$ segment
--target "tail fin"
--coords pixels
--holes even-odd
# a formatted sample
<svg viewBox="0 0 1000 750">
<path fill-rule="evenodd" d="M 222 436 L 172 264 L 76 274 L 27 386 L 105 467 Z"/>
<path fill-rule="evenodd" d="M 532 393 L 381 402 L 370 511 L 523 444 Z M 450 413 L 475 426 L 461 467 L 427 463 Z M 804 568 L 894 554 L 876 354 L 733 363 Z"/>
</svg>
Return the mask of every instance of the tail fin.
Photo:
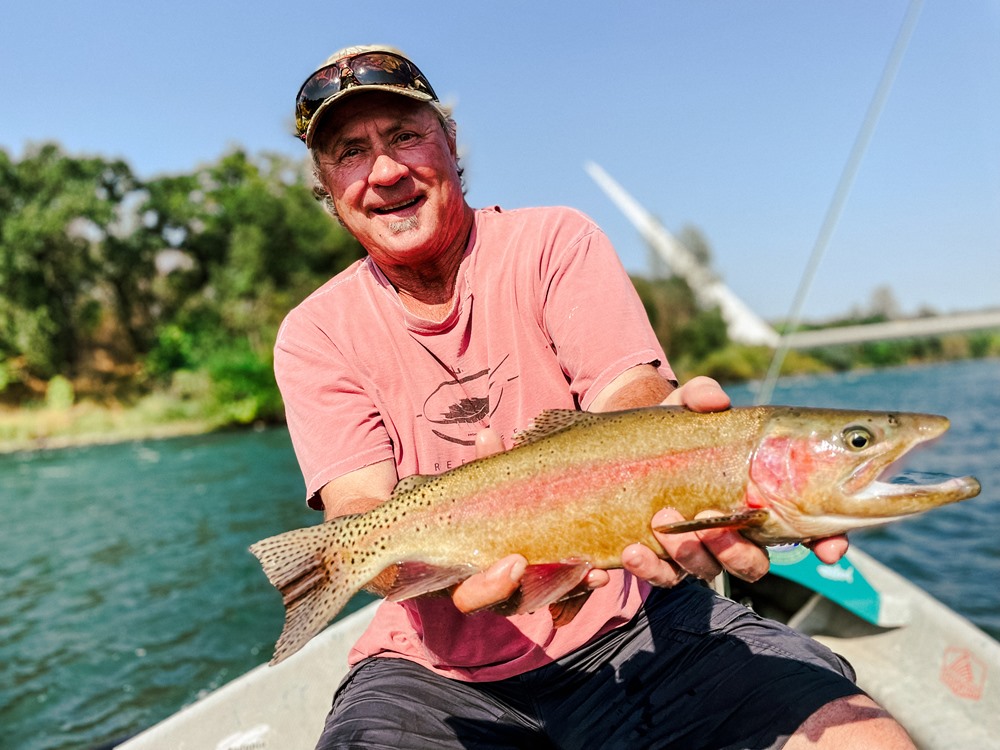
<svg viewBox="0 0 1000 750">
<path fill-rule="evenodd" d="M 269 581 L 281 592 L 286 610 L 284 627 L 270 662 L 273 666 L 296 652 L 334 618 L 366 581 L 350 571 L 350 563 L 343 559 L 339 518 L 329 522 L 288 532 L 259 541 L 250 547 L 250 551 L 258 558 Z"/>
</svg>

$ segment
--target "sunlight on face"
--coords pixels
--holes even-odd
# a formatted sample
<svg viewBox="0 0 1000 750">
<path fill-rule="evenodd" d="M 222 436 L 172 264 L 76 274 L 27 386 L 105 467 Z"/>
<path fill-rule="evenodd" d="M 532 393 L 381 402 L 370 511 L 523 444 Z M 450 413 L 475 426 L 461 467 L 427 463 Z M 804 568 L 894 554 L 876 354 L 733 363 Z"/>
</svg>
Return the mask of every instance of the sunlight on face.
<svg viewBox="0 0 1000 750">
<path fill-rule="evenodd" d="M 336 124 L 318 139 L 317 160 L 319 177 L 330 194 L 342 222 L 384 270 L 396 266 L 419 267 L 464 244 L 470 212 L 463 195 L 454 140 L 449 137 L 433 108 L 397 95 L 378 92 L 349 97 L 336 111 Z"/>
</svg>

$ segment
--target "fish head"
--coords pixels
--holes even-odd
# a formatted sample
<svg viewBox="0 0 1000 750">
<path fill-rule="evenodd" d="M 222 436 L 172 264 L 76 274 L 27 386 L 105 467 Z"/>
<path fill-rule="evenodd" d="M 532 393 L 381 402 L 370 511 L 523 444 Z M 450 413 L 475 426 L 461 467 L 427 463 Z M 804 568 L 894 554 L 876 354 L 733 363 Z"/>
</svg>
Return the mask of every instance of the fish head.
<svg viewBox="0 0 1000 750">
<path fill-rule="evenodd" d="M 949 419 L 939 415 L 794 408 L 777 409 L 763 427 L 760 440 L 752 456 L 747 494 L 749 506 L 768 508 L 772 519 L 760 532 L 763 541 L 805 540 L 842 533 L 860 527 L 886 523 L 939 506 L 973 497 L 981 491 L 978 481 L 971 477 L 952 478 L 937 484 L 906 484 L 881 481 L 891 465 L 916 446 L 939 437 L 949 428 Z"/>
</svg>

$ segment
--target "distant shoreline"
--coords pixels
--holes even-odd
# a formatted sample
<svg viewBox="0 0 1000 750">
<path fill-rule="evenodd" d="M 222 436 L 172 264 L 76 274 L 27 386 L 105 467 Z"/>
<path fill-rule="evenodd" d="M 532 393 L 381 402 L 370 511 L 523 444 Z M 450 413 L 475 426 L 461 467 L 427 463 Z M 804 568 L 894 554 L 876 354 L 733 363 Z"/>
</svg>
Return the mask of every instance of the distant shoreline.
<svg viewBox="0 0 1000 750">
<path fill-rule="evenodd" d="M 191 411 L 172 419 L 167 413 L 177 414 L 170 403 L 155 410 L 141 407 L 101 406 L 84 401 L 66 409 L 38 408 L 0 408 L 0 456 L 22 453 L 31 453 L 209 434 L 220 431 L 253 429 L 261 424 L 220 423 L 217 419 L 192 416 Z M 817 377 L 818 373 L 784 374 L 783 379 Z M 910 368 L 943 364 L 936 362 L 913 362 L 900 367 Z M 860 374 L 880 369 L 895 369 L 868 367 L 852 371 Z M 743 384 L 750 385 L 760 380 L 747 380 Z M 949 360 L 953 363 L 968 360 Z M 997 357 L 984 357 L 989 361 Z"/>
<path fill-rule="evenodd" d="M 217 431 L 219 427 L 206 421 L 196 421 L 184 420 L 137 427 L 133 426 L 103 431 L 72 433 L 55 433 L 48 435 L 7 439 L 0 439 L 0 455 L 9 455 L 21 453 L 32 453 L 94 446 L 146 441 L 205 434 Z M 0 416 L 0 424 L 5 420 Z"/>
</svg>

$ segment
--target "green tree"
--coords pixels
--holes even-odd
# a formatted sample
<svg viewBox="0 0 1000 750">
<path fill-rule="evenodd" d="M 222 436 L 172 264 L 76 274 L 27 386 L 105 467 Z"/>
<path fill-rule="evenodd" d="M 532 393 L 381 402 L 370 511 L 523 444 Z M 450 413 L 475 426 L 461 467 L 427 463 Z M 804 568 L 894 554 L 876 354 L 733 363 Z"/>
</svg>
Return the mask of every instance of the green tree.
<svg viewBox="0 0 1000 750">
<path fill-rule="evenodd" d="M 6 359 L 20 359 L 28 372 L 43 378 L 76 372 L 84 345 L 100 322 L 108 297 L 108 286 L 104 283 L 105 261 L 103 250 L 105 238 L 116 231 L 123 213 L 123 201 L 138 186 L 129 168 L 123 161 L 110 161 L 96 157 L 75 157 L 64 154 L 58 146 L 52 143 L 30 148 L 20 162 L 14 163 L 4 151 L 0 160 L 0 354 Z"/>
<path fill-rule="evenodd" d="M 703 360 L 711 354 L 724 348 L 729 342 L 726 324 L 718 307 L 708 310 L 700 311 L 684 326 L 677 333 L 672 351 L 682 357 L 686 357 L 696 360 Z"/>
<path fill-rule="evenodd" d="M 704 310 L 700 308 L 692 289 L 684 279 L 675 276 L 665 279 L 632 279 L 654 330 L 675 369 L 695 370 L 710 355 L 725 348 L 729 342 L 726 324 L 718 308 Z M 688 225 L 680 233 L 679 240 L 706 268 L 710 267 L 712 253 L 705 235 L 694 226 Z"/>
<path fill-rule="evenodd" d="M 697 304 L 692 291 L 687 283 L 679 277 L 652 280 L 640 277 L 633 277 L 632 281 L 645 310 L 653 330 L 668 356 L 675 356 L 678 352 L 678 335 L 698 313 Z"/>
<path fill-rule="evenodd" d="M 163 178 L 147 184 L 148 198 L 140 210 L 148 230 L 183 259 L 157 281 L 163 320 L 176 324 L 197 335 L 226 340 L 235 335 L 250 337 L 255 348 L 271 346 L 270 334 L 293 303 L 362 254 L 358 245 L 315 201 L 304 166 L 277 155 L 253 159 L 238 149 L 189 176 Z"/>
<path fill-rule="evenodd" d="M 0 391 L 28 382 L 38 396 L 55 374 L 79 379 L 99 366 L 112 368 L 114 378 L 135 372 L 137 363 L 148 360 L 150 372 L 167 377 L 176 369 L 201 370 L 222 378 L 239 371 L 243 383 L 259 383 L 270 364 L 272 340 L 282 316 L 306 294 L 362 254 L 358 244 L 326 214 L 313 196 L 307 164 L 276 156 L 252 157 L 237 149 L 190 174 L 168 175 L 140 183 L 123 161 L 68 155 L 52 143 L 29 148 L 19 161 L 0 151 Z M 233 349 L 232 366 L 222 364 L 228 346 Z"/>
<path fill-rule="evenodd" d="M 311 179 L 304 165 L 275 155 L 252 158 L 238 149 L 187 177 L 165 177 L 147 184 L 148 198 L 140 209 L 144 226 L 172 255 L 174 262 L 155 281 L 162 314 L 156 343 L 147 359 L 151 372 L 167 377 L 175 369 L 195 369 L 209 372 L 218 411 L 232 421 L 245 422 L 280 417 L 280 403 L 271 373 L 271 350 L 280 321 L 292 306 L 330 277 L 363 254 L 357 242 L 325 213 L 312 194 Z"/>
</svg>

